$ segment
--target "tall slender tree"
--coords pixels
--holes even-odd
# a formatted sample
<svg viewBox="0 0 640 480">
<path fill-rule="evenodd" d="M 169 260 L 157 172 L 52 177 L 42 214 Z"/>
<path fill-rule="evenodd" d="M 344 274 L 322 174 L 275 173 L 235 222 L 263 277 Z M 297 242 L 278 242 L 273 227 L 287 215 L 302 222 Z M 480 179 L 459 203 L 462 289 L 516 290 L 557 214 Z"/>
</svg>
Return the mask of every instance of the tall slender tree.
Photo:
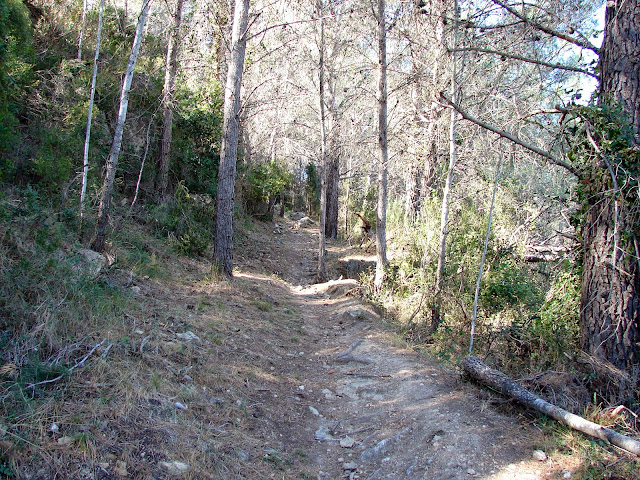
<svg viewBox="0 0 640 480">
<path fill-rule="evenodd" d="M 387 89 L 387 62 L 386 21 L 385 17 L 386 11 L 386 0 L 378 0 L 377 7 L 378 39 L 378 67 L 379 73 L 378 96 L 378 136 L 379 150 L 378 173 L 378 187 L 376 217 L 376 265 L 375 286 L 381 289 L 385 276 L 385 268 L 387 264 L 386 226 L 388 170 L 388 140 L 387 107 L 388 98 Z"/>
<path fill-rule="evenodd" d="M 221 150 L 216 201 L 216 219 L 213 260 L 220 268 L 221 272 L 231 278 L 233 270 L 233 221 L 235 198 L 235 186 L 239 131 L 239 118 L 241 102 L 241 87 L 247 39 L 249 0 L 235 0 L 230 62 L 229 61 L 225 92 Z"/>
<path fill-rule="evenodd" d="M 151 0 L 144 0 L 138 21 L 132 49 L 124 79 L 120 97 L 120 103 L 113 141 L 106 165 L 105 177 L 102 186 L 96 231 L 91 247 L 98 252 L 103 252 L 105 245 L 107 228 L 109 223 L 111 202 L 113 193 L 116 170 L 121 147 L 129 100 L 129 94 L 136 64 L 151 3 Z"/>
<path fill-rule="evenodd" d="M 104 5 L 104 0 L 101 0 L 99 8 L 98 26 L 96 36 L 96 43 L 92 79 L 88 109 L 88 113 L 83 154 L 83 164 L 80 203 L 80 216 L 83 217 L 84 211 L 86 191 L 88 179 L 89 161 L 89 150 L 92 121 L 92 115 L 95 97 L 98 67 L 98 63 L 100 52 L 101 37 Z"/>
<path fill-rule="evenodd" d="M 175 12 L 173 16 L 173 24 L 168 44 L 166 58 L 165 75 L 162 100 L 163 119 L 162 124 L 162 135 L 159 158 L 159 179 L 157 187 L 157 192 L 162 199 L 167 194 L 172 137 L 173 125 L 174 104 L 173 100 L 175 87 L 175 81 L 178 69 L 178 55 L 180 39 L 180 30 L 182 19 L 182 11 L 185 0 L 177 0 Z"/>
<path fill-rule="evenodd" d="M 319 18 L 320 28 L 319 55 L 319 95 L 320 117 L 321 141 L 321 167 L 320 190 L 319 239 L 317 278 L 318 282 L 322 282 L 326 281 L 326 224 L 327 198 L 327 143 L 326 120 L 325 95 L 325 67 L 324 63 L 325 45 L 325 24 L 323 4 L 324 0 L 318 0 L 316 4 L 316 13 Z"/>
<path fill-rule="evenodd" d="M 432 315 L 432 323 L 431 327 L 432 331 L 436 330 L 440 322 L 440 304 L 446 256 L 446 245 L 448 232 L 449 206 L 451 191 L 456 164 L 457 156 L 456 135 L 457 117 L 458 113 L 455 109 L 451 109 L 451 113 L 449 133 L 449 163 L 444 187 L 442 196 L 441 219 L 439 235 L 439 252 L 435 284 L 435 297 Z M 454 0 L 453 50 L 452 55 L 451 86 L 451 95 L 455 100 L 457 96 L 457 75 L 456 54 L 455 50 L 457 46 L 458 32 L 458 1 Z"/>
</svg>

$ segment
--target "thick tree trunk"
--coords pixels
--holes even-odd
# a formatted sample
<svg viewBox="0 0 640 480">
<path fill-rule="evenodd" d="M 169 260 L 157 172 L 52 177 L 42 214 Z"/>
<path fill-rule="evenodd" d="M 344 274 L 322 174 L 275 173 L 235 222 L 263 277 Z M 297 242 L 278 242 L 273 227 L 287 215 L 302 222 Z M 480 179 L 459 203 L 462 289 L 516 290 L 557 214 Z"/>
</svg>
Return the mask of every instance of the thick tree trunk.
<svg viewBox="0 0 640 480">
<path fill-rule="evenodd" d="M 624 179 L 618 184 L 616 178 L 618 171 L 609 167 L 606 157 L 594 156 L 591 178 L 584 179 L 590 187 L 589 207 L 582 229 L 584 250 L 581 301 L 581 337 L 583 349 L 631 373 L 633 381 L 637 383 L 640 367 L 640 276 L 637 214 L 624 196 Z M 608 2 L 605 21 L 605 32 L 600 59 L 601 83 L 600 103 L 619 105 L 628 116 L 636 134 L 635 140 L 638 145 L 640 126 L 640 8 L 638 0 Z M 637 172 L 627 172 L 637 178 Z"/>
<path fill-rule="evenodd" d="M 637 295 L 640 291 L 638 261 L 635 241 L 634 237 L 627 239 L 625 232 L 633 232 L 638 228 L 627 221 L 634 216 L 629 210 L 628 206 L 607 194 L 602 193 L 593 197 L 582 228 L 584 254 L 581 299 L 581 330 L 582 346 L 585 351 L 610 362 L 617 367 L 632 373 L 632 377 L 637 377 L 637 372 L 631 372 L 634 364 L 640 363 L 640 300 Z"/>
<path fill-rule="evenodd" d="M 232 47 L 225 90 L 224 111 L 220 160 L 216 201 L 216 220 L 214 244 L 214 262 L 218 264 L 222 272 L 231 278 L 233 267 L 233 223 L 237 153 L 238 147 L 240 100 L 242 77 L 246 47 L 249 0 L 236 0 L 235 4 L 232 37 Z"/>
<path fill-rule="evenodd" d="M 161 198 L 165 197 L 168 186 L 168 179 L 172 138 L 172 133 L 174 106 L 173 99 L 175 83 L 178 67 L 177 59 L 178 55 L 180 35 L 180 30 L 184 0 L 177 0 L 175 13 L 173 19 L 173 25 L 170 38 L 168 44 L 166 60 L 165 75 L 162 102 L 163 116 L 161 145 L 159 159 L 159 179 L 157 187 L 157 192 Z"/>
<path fill-rule="evenodd" d="M 379 78 L 378 99 L 378 129 L 379 151 L 378 174 L 378 189 L 376 219 L 376 267 L 375 284 L 376 288 L 381 288 L 385 278 L 385 268 L 388 262 L 387 257 L 386 232 L 387 191 L 388 159 L 388 145 L 387 104 L 388 100 L 387 89 L 386 31 L 385 10 L 386 4 L 385 0 L 378 0 L 378 9 L 377 13 L 378 29 Z"/>
<path fill-rule="evenodd" d="M 135 67 L 151 2 L 148 0 L 143 4 L 141 13 L 138 19 L 137 27 L 132 50 L 128 64 L 121 92 L 118 118 L 116 124 L 113 142 L 106 165 L 106 171 L 101 194 L 95 238 L 92 243 L 92 248 L 99 253 L 104 250 L 106 238 L 106 232 L 109 221 L 110 209 L 119 154 L 121 147 L 124 128 L 127 114 L 129 95 Z"/>
<path fill-rule="evenodd" d="M 636 133 L 636 143 L 640 143 L 640 2 L 636 0 L 619 0 L 607 2 L 605 17 L 605 31 L 600 56 L 600 99 L 602 103 L 610 104 L 615 103 L 619 104 L 628 116 Z"/>
<path fill-rule="evenodd" d="M 471 378 L 484 384 L 506 396 L 516 400 L 525 406 L 544 414 L 572 428 L 617 446 L 629 452 L 640 455 L 640 442 L 620 434 L 612 430 L 594 423 L 549 403 L 525 389 L 501 372 L 490 368 L 478 358 L 473 356 L 467 356 L 463 362 L 463 369 Z"/>
</svg>

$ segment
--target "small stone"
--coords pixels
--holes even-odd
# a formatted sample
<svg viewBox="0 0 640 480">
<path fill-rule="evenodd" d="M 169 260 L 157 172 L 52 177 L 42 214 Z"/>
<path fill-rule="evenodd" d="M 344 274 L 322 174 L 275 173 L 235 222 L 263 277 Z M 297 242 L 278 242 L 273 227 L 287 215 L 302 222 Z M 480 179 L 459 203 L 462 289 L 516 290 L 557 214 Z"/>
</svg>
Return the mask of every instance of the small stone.
<svg viewBox="0 0 640 480">
<path fill-rule="evenodd" d="M 187 409 L 188 411 L 188 407 L 180 402 L 175 402 L 174 406 L 178 409 L 186 411 Z"/>
<path fill-rule="evenodd" d="M 304 391 L 305 387 L 304 385 L 300 385 L 299 387 L 298 385 L 298 390 L 303 391 Z"/>
<path fill-rule="evenodd" d="M 332 440 L 333 436 L 329 433 L 329 429 L 325 426 L 321 426 L 315 433 L 315 439 L 319 441 Z"/>
<path fill-rule="evenodd" d="M 468 469 L 467 469 L 466 473 L 471 476 L 475 476 L 476 475 L 476 471 L 474 469 L 470 468 Z"/>
<path fill-rule="evenodd" d="M 346 471 L 353 471 L 357 470 L 358 466 L 359 465 L 355 462 L 346 462 L 348 463 L 343 463 L 342 468 Z"/>
<path fill-rule="evenodd" d="M 182 340 L 189 342 L 194 341 L 192 342 L 200 343 L 201 341 L 199 337 L 191 331 L 186 331 L 188 332 L 180 333 L 176 334 L 176 337 Z"/>
<path fill-rule="evenodd" d="M 73 442 L 73 438 L 68 436 L 63 436 L 57 440 L 57 443 L 60 445 L 68 445 L 72 443 Z"/>
<path fill-rule="evenodd" d="M 320 415 L 319 411 L 315 408 L 313 406 L 309 406 L 309 409 L 313 415 L 318 416 Z"/>
<path fill-rule="evenodd" d="M 565 479 L 570 479 L 572 476 L 572 472 L 568 470 L 563 470 L 562 473 L 562 478 Z"/>
<path fill-rule="evenodd" d="M 340 440 L 340 446 L 344 448 L 350 448 L 354 446 L 355 442 L 356 441 L 352 438 L 348 436 L 346 436 Z"/>
<path fill-rule="evenodd" d="M 58 424 L 54 423 L 50 426 L 49 431 L 50 431 L 54 433 L 58 432 L 59 430 Z"/>
<path fill-rule="evenodd" d="M 537 460 L 542 462 L 547 460 L 547 456 L 545 452 L 541 450 L 534 450 L 532 455 L 533 459 Z"/>
<path fill-rule="evenodd" d="M 140 294 L 141 290 L 139 286 L 132 286 L 131 289 L 132 292 L 137 295 Z"/>
<path fill-rule="evenodd" d="M 120 476 L 125 477 L 129 475 L 129 473 L 127 470 L 127 466 L 126 462 L 119 460 L 116 463 L 114 470 L 116 474 Z"/>
<path fill-rule="evenodd" d="M 166 471 L 169 475 L 181 475 L 189 471 L 190 469 L 189 465 L 181 462 L 173 461 L 175 462 L 159 462 L 159 466 Z"/>
</svg>

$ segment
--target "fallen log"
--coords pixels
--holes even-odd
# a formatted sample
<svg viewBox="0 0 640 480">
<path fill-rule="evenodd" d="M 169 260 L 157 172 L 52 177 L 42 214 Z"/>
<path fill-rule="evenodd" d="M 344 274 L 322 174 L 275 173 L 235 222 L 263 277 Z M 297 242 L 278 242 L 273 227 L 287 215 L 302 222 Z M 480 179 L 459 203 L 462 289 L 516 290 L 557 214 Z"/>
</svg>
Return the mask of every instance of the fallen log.
<svg viewBox="0 0 640 480">
<path fill-rule="evenodd" d="M 474 356 L 467 356 L 463 362 L 463 369 L 473 379 L 492 388 L 502 394 L 516 400 L 525 406 L 536 410 L 574 429 L 596 438 L 603 440 L 634 454 L 640 456 L 640 441 L 622 435 L 610 429 L 589 421 L 554 405 L 546 401 L 525 389 L 503 373 L 487 366 L 478 358 Z"/>
</svg>

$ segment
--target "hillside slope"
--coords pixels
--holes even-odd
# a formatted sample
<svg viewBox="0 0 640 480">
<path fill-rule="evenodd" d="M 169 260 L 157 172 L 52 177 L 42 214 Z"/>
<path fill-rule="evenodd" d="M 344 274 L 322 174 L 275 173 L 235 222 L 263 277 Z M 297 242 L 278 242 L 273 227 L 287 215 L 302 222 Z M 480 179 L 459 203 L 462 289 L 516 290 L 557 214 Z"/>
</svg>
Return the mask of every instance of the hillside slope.
<svg viewBox="0 0 640 480">
<path fill-rule="evenodd" d="M 476 389 L 460 382 L 457 375 L 402 346 L 371 306 L 361 303 L 353 280 L 337 280 L 313 286 L 317 229 L 295 230 L 288 219 L 275 224 L 259 224 L 240 240 L 235 282 L 211 278 L 208 261 L 180 258 L 152 249 L 164 273 L 151 277 L 120 271 L 115 266 L 101 275 L 132 298 L 137 308 L 120 314 L 120 322 L 88 333 L 77 356 L 77 367 L 67 379 L 36 385 L 30 407 L 12 421 L 28 424 L 28 440 L 6 431 L 2 440 L 6 472 L 28 479 L 167 479 L 359 478 L 364 479 L 513 479 L 568 478 L 575 466 L 568 457 L 532 460 L 532 452 L 546 441 L 530 419 L 503 416 Z M 330 266 L 348 251 L 340 245 L 329 245 Z"/>
</svg>

